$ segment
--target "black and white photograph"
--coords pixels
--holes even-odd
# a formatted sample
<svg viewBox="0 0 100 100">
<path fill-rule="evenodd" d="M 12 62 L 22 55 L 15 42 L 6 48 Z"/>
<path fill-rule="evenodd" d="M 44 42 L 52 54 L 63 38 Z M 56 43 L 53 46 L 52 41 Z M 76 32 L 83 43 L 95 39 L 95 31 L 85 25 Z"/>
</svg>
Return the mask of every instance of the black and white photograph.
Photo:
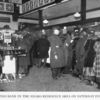
<svg viewBox="0 0 100 100">
<path fill-rule="evenodd" d="M 0 93 L 9 92 L 53 92 L 59 92 L 63 93 L 74 92 L 98 92 L 99 94 L 100 88 L 100 48 L 100 0 L 0 0 Z"/>
</svg>

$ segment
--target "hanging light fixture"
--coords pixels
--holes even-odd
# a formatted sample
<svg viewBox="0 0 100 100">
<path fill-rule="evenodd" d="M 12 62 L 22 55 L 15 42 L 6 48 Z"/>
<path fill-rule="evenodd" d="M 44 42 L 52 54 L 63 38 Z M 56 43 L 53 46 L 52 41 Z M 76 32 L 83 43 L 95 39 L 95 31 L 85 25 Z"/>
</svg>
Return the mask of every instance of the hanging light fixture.
<svg viewBox="0 0 100 100">
<path fill-rule="evenodd" d="M 77 5 L 76 10 L 76 11 L 74 15 L 74 18 L 78 20 L 79 18 L 80 20 L 81 14 L 79 12 L 79 7 Z"/>
<path fill-rule="evenodd" d="M 78 12 L 77 11 L 74 15 L 75 18 L 80 18 L 81 14 Z"/>
<path fill-rule="evenodd" d="M 50 22 L 47 20 L 47 16 L 45 15 L 44 17 L 43 24 L 48 24 Z"/>
<path fill-rule="evenodd" d="M 48 24 L 48 20 L 46 19 L 44 19 L 43 22 L 44 24 Z"/>
</svg>

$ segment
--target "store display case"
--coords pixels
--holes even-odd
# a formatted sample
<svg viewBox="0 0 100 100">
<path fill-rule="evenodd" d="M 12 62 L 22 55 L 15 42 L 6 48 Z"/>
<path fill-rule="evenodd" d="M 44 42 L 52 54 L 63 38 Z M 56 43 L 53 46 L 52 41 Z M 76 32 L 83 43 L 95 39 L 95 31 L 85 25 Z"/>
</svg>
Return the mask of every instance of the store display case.
<svg viewBox="0 0 100 100">
<path fill-rule="evenodd" d="M 19 64 L 17 63 L 19 63 L 18 60 L 19 56 L 26 56 L 26 51 L 22 49 L 14 49 L 12 50 L 3 50 L 3 61 L 4 63 L 2 67 L 2 72 L 5 74 L 13 74 L 13 75 L 17 73 L 17 68 Z"/>
<path fill-rule="evenodd" d="M 17 72 L 18 74 L 17 70 L 18 72 L 19 59 L 18 61 L 20 55 L 21 56 L 26 56 L 26 52 L 27 53 L 25 49 L 24 49 L 19 46 L 15 46 L 15 45 L 12 40 L 12 38 L 14 35 L 14 33 L 16 37 L 15 31 L 11 30 L 10 28 L 6 26 L 4 29 L 0 30 L 0 51 L 1 51 L 0 55 L 2 55 L 2 63 L 3 61 L 2 68 L 2 74 L 6 76 L 7 76 L 6 79 L 7 77 L 8 79 L 8 75 L 12 75 L 15 79 L 16 77 Z M 17 42 L 16 40 L 15 43 Z"/>
</svg>

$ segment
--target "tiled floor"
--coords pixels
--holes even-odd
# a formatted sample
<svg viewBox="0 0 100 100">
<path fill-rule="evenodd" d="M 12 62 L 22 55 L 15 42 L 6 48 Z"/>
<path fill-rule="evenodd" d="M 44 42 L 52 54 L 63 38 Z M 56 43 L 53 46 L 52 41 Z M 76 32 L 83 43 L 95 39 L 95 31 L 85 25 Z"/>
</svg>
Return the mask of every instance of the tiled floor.
<svg viewBox="0 0 100 100">
<path fill-rule="evenodd" d="M 89 86 L 84 84 L 86 83 L 84 83 L 77 78 L 70 76 L 72 75 L 67 75 L 67 74 L 57 80 L 53 80 L 51 76 L 51 72 L 50 69 L 44 68 L 39 68 L 33 67 L 30 71 L 30 72 L 28 76 L 21 79 L 18 79 L 13 82 L 7 83 L 2 83 L 0 84 L 1 90 L 8 91 L 36 91 L 34 92 L 39 91 L 58 91 L 62 92 L 61 91 L 65 92 L 72 91 L 94 91 L 92 92 L 96 91 L 100 91 L 94 86 Z"/>
</svg>

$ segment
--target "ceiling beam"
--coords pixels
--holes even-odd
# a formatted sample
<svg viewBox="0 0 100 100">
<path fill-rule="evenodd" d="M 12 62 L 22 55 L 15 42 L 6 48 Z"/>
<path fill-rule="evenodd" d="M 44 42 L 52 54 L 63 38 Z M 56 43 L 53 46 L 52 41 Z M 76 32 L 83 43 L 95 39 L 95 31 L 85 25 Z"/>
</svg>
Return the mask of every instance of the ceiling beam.
<svg viewBox="0 0 100 100">
<path fill-rule="evenodd" d="M 38 21 L 38 19 L 37 18 L 33 18 L 23 17 L 18 17 L 22 19 L 34 20 Z"/>
<path fill-rule="evenodd" d="M 82 21 L 77 21 L 65 23 L 53 25 L 49 26 L 43 27 L 43 29 L 51 29 L 52 27 L 59 26 L 61 27 L 66 26 L 71 26 L 75 25 L 73 26 L 78 25 L 82 25 L 87 23 L 98 22 L 99 21 L 100 23 L 100 17 L 96 17 L 98 18 L 93 18 L 85 20 L 82 24 Z"/>
<path fill-rule="evenodd" d="M 83 23 L 86 19 L 86 0 L 81 0 L 81 20 Z"/>
<path fill-rule="evenodd" d="M 39 15 L 39 23 L 41 29 L 43 26 L 43 11 L 41 10 L 38 11 Z"/>
</svg>

